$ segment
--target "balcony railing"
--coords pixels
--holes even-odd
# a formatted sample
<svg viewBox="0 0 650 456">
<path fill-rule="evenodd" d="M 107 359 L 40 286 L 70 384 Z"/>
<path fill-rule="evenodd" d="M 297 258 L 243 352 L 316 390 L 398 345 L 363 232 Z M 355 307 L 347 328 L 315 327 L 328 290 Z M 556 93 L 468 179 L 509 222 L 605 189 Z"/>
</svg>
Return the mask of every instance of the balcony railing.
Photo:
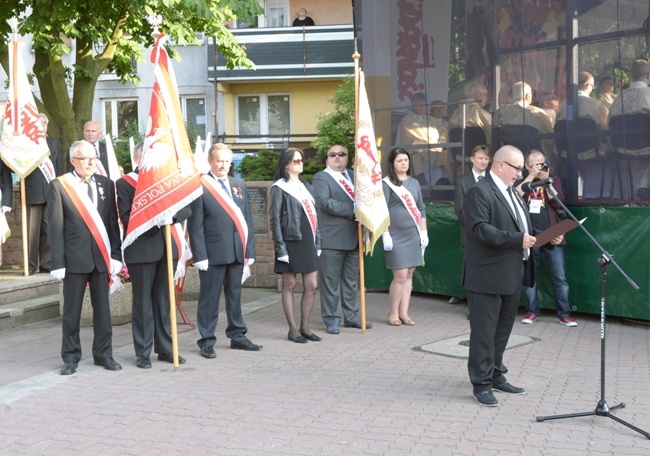
<svg viewBox="0 0 650 456">
<path fill-rule="evenodd" d="M 256 70 L 239 69 L 227 70 L 224 57 L 215 49 L 214 38 L 208 40 L 208 77 L 210 81 L 223 82 L 285 80 L 310 78 L 317 79 L 340 78 L 353 74 L 354 64 L 352 57 L 354 50 L 353 28 L 351 24 L 347 25 L 246 29 L 231 30 L 239 44 L 245 46 L 248 57 L 256 64 Z"/>
</svg>

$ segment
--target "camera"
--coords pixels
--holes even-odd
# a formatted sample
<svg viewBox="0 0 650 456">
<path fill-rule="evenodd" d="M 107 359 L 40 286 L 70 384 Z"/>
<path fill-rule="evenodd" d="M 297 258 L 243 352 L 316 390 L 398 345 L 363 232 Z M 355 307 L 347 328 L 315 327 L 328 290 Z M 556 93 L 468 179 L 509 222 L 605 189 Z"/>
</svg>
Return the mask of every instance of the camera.
<svg viewBox="0 0 650 456">
<path fill-rule="evenodd" d="M 540 169 L 544 172 L 548 172 L 549 168 L 549 165 L 546 163 L 542 163 Z"/>
</svg>

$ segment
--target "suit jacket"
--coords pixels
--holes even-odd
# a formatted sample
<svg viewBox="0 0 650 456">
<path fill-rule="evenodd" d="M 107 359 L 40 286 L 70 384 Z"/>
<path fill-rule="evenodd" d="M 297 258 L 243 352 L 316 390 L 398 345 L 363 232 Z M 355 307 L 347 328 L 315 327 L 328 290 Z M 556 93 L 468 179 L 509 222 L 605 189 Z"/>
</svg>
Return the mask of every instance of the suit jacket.
<svg viewBox="0 0 650 456">
<path fill-rule="evenodd" d="M 47 199 L 48 186 L 49 184 L 40 169 L 37 168 L 25 178 L 25 197 L 27 205 L 45 204 Z M 57 139 L 47 136 L 46 139 L 50 154 L 49 158 L 54 168 L 56 176 L 62 175 L 62 148 L 61 144 Z"/>
<path fill-rule="evenodd" d="M 243 264 L 244 256 L 241 239 L 233 221 L 230 217 L 208 190 L 204 187 L 202 196 L 191 203 L 191 214 L 188 220 L 188 228 L 194 262 L 202 261 L 207 259 L 210 265 L 225 265 L 237 262 Z M 244 183 L 239 179 L 228 177 L 229 184 L 232 191 L 233 202 L 241 209 L 248 227 L 248 239 L 246 245 L 245 258 L 255 259 L 255 240 L 252 217 L 247 189 Z M 207 179 L 213 179 L 213 175 L 207 174 Z"/>
<path fill-rule="evenodd" d="M 462 286 L 469 291 L 489 294 L 510 295 L 514 294 L 522 284 L 522 275 L 524 271 L 523 250 L 522 248 L 524 233 L 520 231 L 510 205 L 493 180 L 489 172 L 485 178 L 469 189 L 466 195 L 464 205 L 464 214 L 466 222 L 466 243 Z M 531 254 L 526 265 L 529 270 L 525 277 L 535 277 L 532 273 L 533 262 Z M 531 226 L 528 211 L 524 209 L 529 227 Z M 525 204 L 520 201 L 525 209 Z"/>
<path fill-rule="evenodd" d="M 65 191 L 58 178 L 50 183 L 47 201 L 51 244 L 51 270 L 66 268 L 66 272 L 77 273 L 90 273 L 96 267 L 99 272 L 109 272 L 98 246 L 91 233 L 72 201 Z M 94 177 L 98 190 L 103 187 L 103 198 L 98 198 L 97 209 L 107 231 L 111 248 L 110 254 L 112 259 L 122 262 L 121 247 L 115 196 L 115 189 L 113 181 L 96 173 Z"/>
<path fill-rule="evenodd" d="M 165 252 L 165 230 L 155 226 L 142 234 L 131 244 L 124 251 L 124 260 L 127 264 L 150 263 L 156 262 L 162 259 Z M 125 232 L 127 231 L 135 192 L 135 188 L 122 177 L 116 183 L 119 216 Z M 185 221 L 191 213 L 191 208 L 188 206 L 178 211 L 173 218 L 174 223 Z M 172 256 L 173 260 L 178 260 L 179 254 L 176 243 L 172 241 Z"/>
<path fill-rule="evenodd" d="M 354 209 L 354 202 L 333 178 L 327 173 L 322 171 L 315 174 L 313 180 L 313 191 L 319 224 L 322 249 L 351 250 L 356 249 L 358 245 L 358 224 L 355 220 Z M 348 174 L 353 181 L 353 173 L 348 169 Z"/>
<path fill-rule="evenodd" d="M 98 146 L 100 155 L 100 161 L 103 165 L 104 169 L 107 173 L 109 172 L 108 163 L 108 158 L 107 154 L 106 145 L 104 142 L 98 142 Z M 67 169 L 70 173 L 74 170 L 74 166 L 72 163 L 71 158 L 68 154 L 68 160 Z"/>
<path fill-rule="evenodd" d="M 470 188 L 474 186 L 476 182 L 473 171 L 471 171 L 456 179 L 454 183 L 454 206 L 456 215 L 461 224 L 461 245 L 464 246 L 466 237 L 465 230 L 465 218 L 463 208 L 465 197 Z"/>
<path fill-rule="evenodd" d="M 13 206 L 13 182 L 11 173 L 11 169 L 0 159 L 0 189 L 2 193 L 1 202 L 0 201 L 1 206 L 4 206 L 12 208 Z"/>
</svg>

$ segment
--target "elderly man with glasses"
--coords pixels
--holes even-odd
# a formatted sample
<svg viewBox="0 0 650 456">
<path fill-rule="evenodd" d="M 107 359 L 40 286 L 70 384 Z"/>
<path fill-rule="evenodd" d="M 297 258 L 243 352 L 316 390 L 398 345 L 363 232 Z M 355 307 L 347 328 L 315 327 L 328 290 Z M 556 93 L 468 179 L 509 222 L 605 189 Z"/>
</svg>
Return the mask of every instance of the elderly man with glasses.
<svg viewBox="0 0 650 456">
<path fill-rule="evenodd" d="M 313 179 L 313 193 L 315 199 L 320 230 L 322 252 L 319 258 L 319 283 L 322 317 L 329 334 L 339 334 L 339 327 L 342 319 L 337 307 L 340 299 L 343 312 L 344 327 L 360 328 L 358 288 L 359 275 L 358 228 L 354 213 L 354 184 L 351 170 L 347 170 L 348 160 L 348 151 L 344 146 L 336 144 L 330 148 L 327 155 L 326 169 L 316 174 Z M 366 322 L 366 329 L 372 328 L 372 324 Z"/>
</svg>

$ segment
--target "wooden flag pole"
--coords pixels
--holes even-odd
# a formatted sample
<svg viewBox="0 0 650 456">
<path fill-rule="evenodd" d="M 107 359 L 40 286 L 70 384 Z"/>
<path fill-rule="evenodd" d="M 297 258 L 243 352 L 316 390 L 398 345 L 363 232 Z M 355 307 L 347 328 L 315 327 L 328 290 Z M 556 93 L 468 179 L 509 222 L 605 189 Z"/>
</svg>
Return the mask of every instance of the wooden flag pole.
<svg viewBox="0 0 650 456">
<path fill-rule="evenodd" d="M 29 269 L 28 252 L 28 235 L 27 224 L 25 188 L 24 178 L 20 178 L 21 209 L 22 238 L 23 253 L 24 271 L 24 275 L 26 278 L 29 274 L 28 267 Z"/>
<path fill-rule="evenodd" d="M 168 282 L 170 301 L 170 321 L 172 341 L 172 347 L 174 371 L 179 371 L 178 350 L 178 339 L 176 313 L 176 308 L 174 284 L 174 273 L 172 253 L 172 242 L 170 224 L 165 224 L 165 236 L 167 257 L 168 275 Z"/>
<path fill-rule="evenodd" d="M 366 317 L 365 294 L 364 254 L 363 243 L 363 232 L 361 222 L 358 225 L 358 237 L 359 259 L 360 282 L 359 283 L 361 321 L 362 333 L 366 333 Z M 359 63 L 360 55 L 356 49 L 356 40 L 355 42 L 355 51 L 352 56 L 354 60 L 355 95 L 355 135 L 358 131 L 359 127 Z"/>
</svg>

